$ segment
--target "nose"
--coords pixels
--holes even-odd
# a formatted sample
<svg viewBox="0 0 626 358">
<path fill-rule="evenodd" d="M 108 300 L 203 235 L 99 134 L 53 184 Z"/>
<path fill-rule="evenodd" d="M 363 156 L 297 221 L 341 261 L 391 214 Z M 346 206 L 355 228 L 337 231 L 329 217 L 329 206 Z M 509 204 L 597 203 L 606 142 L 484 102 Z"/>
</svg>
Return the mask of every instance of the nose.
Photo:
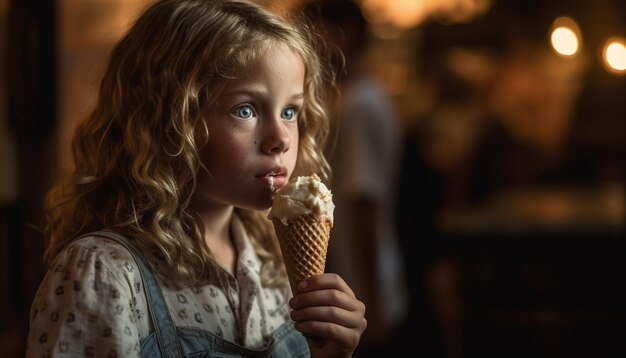
<svg viewBox="0 0 626 358">
<path fill-rule="evenodd" d="M 262 141 L 261 144 L 261 150 L 267 154 L 279 154 L 288 151 L 291 141 L 288 131 L 282 119 L 275 118 L 265 122 Z"/>
</svg>

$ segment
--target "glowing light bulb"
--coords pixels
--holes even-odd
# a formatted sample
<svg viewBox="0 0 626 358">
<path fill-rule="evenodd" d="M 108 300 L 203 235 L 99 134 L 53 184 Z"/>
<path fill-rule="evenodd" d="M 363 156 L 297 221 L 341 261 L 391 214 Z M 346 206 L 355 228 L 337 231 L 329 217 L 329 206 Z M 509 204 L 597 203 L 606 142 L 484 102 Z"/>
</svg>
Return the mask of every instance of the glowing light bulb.
<svg viewBox="0 0 626 358">
<path fill-rule="evenodd" d="M 550 35 L 550 42 L 555 52 L 561 56 L 570 57 L 576 55 L 579 51 L 581 47 L 581 39 L 579 27 L 573 19 L 564 16 L 562 17 L 558 17 L 553 23 Z"/>
<path fill-rule="evenodd" d="M 604 63 L 606 68 L 610 71 L 616 73 L 626 73 L 626 47 L 624 39 L 614 38 L 610 38 L 606 43 L 604 47 L 603 54 Z"/>
<path fill-rule="evenodd" d="M 571 56 L 577 53 L 578 49 L 578 39 L 575 33 L 571 29 L 564 27 L 557 27 L 552 33 L 551 39 L 552 45 L 556 52 L 562 55 L 567 56 Z"/>
</svg>

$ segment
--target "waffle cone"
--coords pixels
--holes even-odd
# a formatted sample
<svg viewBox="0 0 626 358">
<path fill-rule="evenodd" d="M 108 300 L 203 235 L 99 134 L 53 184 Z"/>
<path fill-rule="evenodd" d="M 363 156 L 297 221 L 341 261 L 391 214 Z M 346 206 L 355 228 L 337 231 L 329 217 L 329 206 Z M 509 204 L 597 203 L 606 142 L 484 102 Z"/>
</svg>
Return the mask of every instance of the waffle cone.
<svg viewBox="0 0 626 358">
<path fill-rule="evenodd" d="M 330 219 L 326 217 L 317 215 L 305 215 L 285 225 L 277 218 L 272 219 L 274 228 L 276 233 L 286 268 L 292 291 L 296 293 L 295 288 L 298 282 L 315 275 L 322 274 L 324 271 L 330 231 L 332 226 Z"/>
</svg>

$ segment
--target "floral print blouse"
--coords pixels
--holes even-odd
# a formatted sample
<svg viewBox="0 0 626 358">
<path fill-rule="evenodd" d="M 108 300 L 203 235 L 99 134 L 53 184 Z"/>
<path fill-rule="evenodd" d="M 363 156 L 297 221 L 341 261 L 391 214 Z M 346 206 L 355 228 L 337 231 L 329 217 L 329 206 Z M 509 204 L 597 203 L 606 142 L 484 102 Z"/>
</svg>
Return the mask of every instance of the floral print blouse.
<svg viewBox="0 0 626 358">
<path fill-rule="evenodd" d="M 30 326 L 26 357 L 69 356 L 130 357 L 139 355 L 141 342 L 153 330 L 141 276 L 132 255 L 123 246 L 107 238 L 91 236 L 73 242 L 57 257 L 41 283 L 31 307 Z M 267 345 L 272 332 L 289 319 L 288 289 L 262 287 L 260 280 L 260 261 L 240 220 L 235 217 L 232 224 L 232 232 L 238 256 L 236 274 L 230 277 L 230 292 L 226 292 L 213 284 L 197 287 L 176 288 L 159 281 L 170 313 L 176 325 L 201 329 L 248 348 L 261 348 Z"/>
</svg>

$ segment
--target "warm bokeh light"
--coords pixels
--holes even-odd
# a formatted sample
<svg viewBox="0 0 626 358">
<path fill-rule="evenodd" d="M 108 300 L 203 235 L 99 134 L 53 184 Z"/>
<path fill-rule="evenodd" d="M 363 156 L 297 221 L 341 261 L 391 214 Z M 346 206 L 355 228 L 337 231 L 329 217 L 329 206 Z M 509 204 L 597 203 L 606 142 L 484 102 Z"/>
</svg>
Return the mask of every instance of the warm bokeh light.
<svg viewBox="0 0 626 358">
<path fill-rule="evenodd" d="M 434 16 L 445 19 L 449 22 L 464 22 L 487 11 L 491 5 L 491 0 L 362 0 L 362 7 L 364 15 L 371 24 L 378 25 L 391 25 L 403 29 L 408 29 L 416 26 L 423 22 L 427 19 Z"/>
<path fill-rule="evenodd" d="M 606 43 L 603 50 L 603 56 L 605 67 L 611 72 L 621 74 L 626 73 L 626 47 L 624 39 L 614 38 L 610 38 Z"/>
<path fill-rule="evenodd" d="M 576 54 L 578 50 L 578 39 L 575 33 L 571 29 L 564 27 L 557 27 L 552 33 L 551 37 L 551 41 L 552 45 L 556 52 L 562 55 L 569 56 Z"/>
<path fill-rule="evenodd" d="M 568 57 L 576 55 L 579 51 L 581 46 L 581 40 L 580 31 L 575 21 L 568 17 L 559 17 L 554 21 L 550 36 L 550 40 L 553 50 L 560 55 Z"/>
</svg>

